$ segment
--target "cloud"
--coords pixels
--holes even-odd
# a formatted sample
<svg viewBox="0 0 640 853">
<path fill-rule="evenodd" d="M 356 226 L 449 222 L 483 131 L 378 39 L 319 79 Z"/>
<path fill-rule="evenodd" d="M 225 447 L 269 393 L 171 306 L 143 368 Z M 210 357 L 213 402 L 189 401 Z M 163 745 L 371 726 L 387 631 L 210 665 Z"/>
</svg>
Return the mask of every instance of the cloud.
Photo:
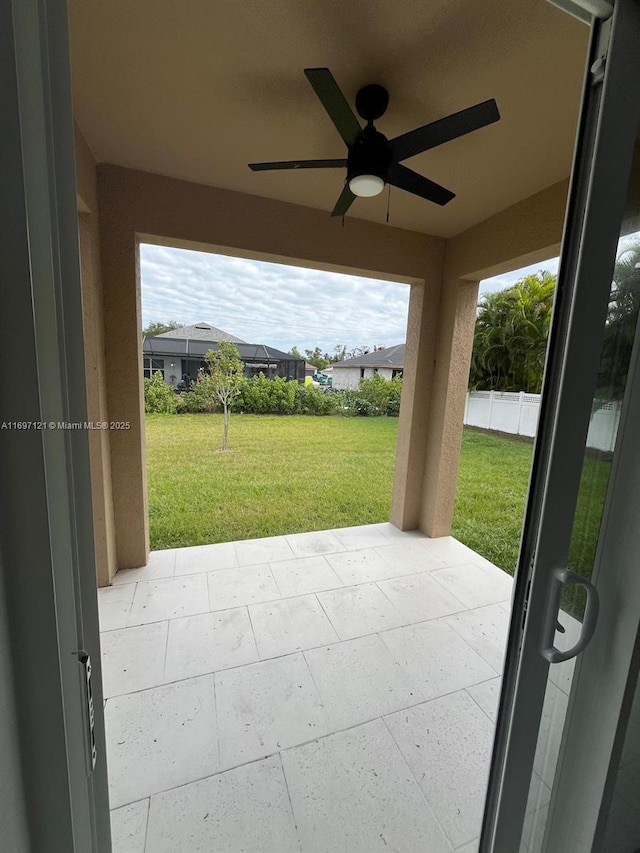
<svg viewBox="0 0 640 853">
<path fill-rule="evenodd" d="M 501 290 L 502 290 L 512 285 L 521 278 L 527 275 L 543 270 L 556 274 L 558 270 L 559 258 L 556 257 L 548 260 L 527 266 L 511 272 L 496 276 L 483 280 L 480 284 L 480 295 Z"/>
<path fill-rule="evenodd" d="M 324 351 L 332 352 L 335 346 L 391 345 L 405 341 L 409 294 L 409 285 L 207 253 L 143 244 L 140 249 L 143 325 L 156 321 L 176 320 L 185 324 L 206 321 L 251 343 L 264 343 L 286 351 L 295 345 L 301 350 L 318 346 Z"/>
<path fill-rule="evenodd" d="M 317 347 L 331 353 L 336 345 L 344 345 L 349 349 L 359 346 L 390 345 L 405 342 L 409 295 L 409 285 L 208 253 L 144 244 L 140 248 L 143 322 L 176 320 L 186 325 L 206 321 L 251 343 L 263 343 L 288 352 L 295 345 L 300 350 Z M 524 275 L 543 269 L 556 273 L 559 262 L 556 258 L 481 281 L 480 294 L 507 288 Z"/>
</svg>

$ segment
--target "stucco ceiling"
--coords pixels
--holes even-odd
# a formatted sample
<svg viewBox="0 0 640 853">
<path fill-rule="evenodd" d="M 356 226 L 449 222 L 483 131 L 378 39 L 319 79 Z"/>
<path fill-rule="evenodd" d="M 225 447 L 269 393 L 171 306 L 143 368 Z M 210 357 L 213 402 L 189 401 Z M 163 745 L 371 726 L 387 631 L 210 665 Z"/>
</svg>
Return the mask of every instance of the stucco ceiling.
<svg viewBox="0 0 640 853">
<path fill-rule="evenodd" d="M 302 72 L 305 67 L 329 66 L 351 104 L 359 86 L 375 81 L 388 87 L 391 105 L 377 126 L 388 138 L 492 97 L 496 99 L 503 119 L 498 123 L 406 161 L 407 165 L 458 193 L 445 209 L 392 189 L 390 215 L 393 226 L 449 237 L 568 175 L 570 168 L 589 29 L 541 0 L 215 0 L 69 0 L 73 92 L 76 117 L 97 160 L 331 211 L 345 180 L 343 171 L 252 173 L 246 166 L 251 161 L 345 156 L 344 146 Z M 388 196 L 357 200 L 349 215 L 384 223 Z"/>
</svg>

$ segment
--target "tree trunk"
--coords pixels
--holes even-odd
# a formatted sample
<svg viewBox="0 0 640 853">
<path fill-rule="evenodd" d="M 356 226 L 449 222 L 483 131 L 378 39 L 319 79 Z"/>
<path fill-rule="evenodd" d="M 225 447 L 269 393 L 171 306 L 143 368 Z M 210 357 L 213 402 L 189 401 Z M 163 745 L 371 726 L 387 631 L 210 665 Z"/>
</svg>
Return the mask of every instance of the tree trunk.
<svg viewBox="0 0 640 853">
<path fill-rule="evenodd" d="M 224 412 L 223 417 L 223 435 L 221 451 L 226 451 L 228 448 L 228 437 L 230 417 L 230 412 L 226 401 L 223 405 Z"/>
</svg>

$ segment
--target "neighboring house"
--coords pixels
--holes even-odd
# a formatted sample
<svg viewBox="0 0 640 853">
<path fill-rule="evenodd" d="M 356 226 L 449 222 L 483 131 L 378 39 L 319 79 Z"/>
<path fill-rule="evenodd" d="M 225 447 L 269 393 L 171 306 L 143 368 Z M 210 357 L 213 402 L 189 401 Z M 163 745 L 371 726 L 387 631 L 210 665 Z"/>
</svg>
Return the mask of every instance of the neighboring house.
<svg viewBox="0 0 640 853">
<path fill-rule="evenodd" d="M 262 372 L 269 378 L 280 377 L 291 380 L 304 381 L 305 371 L 305 362 L 279 350 L 262 344 L 252 344 L 206 323 L 202 322 L 197 324 L 178 328 L 154 337 L 145 337 L 143 344 L 143 369 L 145 378 L 149 378 L 156 372 L 160 371 L 166 383 L 174 387 L 182 383 L 187 384 L 196 379 L 199 370 L 206 367 L 205 355 L 210 350 L 216 350 L 219 341 L 228 341 L 237 345 L 239 356 L 245 365 L 245 376 L 250 377 Z"/>
<path fill-rule="evenodd" d="M 337 390 L 357 390 L 360 380 L 378 374 L 387 379 L 392 379 L 402 374 L 404 368 L 406 343 L 375 350 L 365 355 L 350 358 L 333 364 L 333 388 Z"/>
</svg>

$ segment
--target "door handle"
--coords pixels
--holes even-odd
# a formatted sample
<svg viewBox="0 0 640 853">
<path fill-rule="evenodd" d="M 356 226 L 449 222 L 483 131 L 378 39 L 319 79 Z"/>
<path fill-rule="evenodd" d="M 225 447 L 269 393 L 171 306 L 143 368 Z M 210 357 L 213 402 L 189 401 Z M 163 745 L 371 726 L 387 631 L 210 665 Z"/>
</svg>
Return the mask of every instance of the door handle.
<svg viewBox="0 0 640 853">
<path fill-rule="evenodd" d="M 552 571 L 543 628 L 541 653 L 543 657 L 551 663 L 559 663 L 570 659 L 581 653 L 589 643 L 595 631 L 599 609 L 599 596 L 597 590 L 593 584 L 582 576 L 563 568 L 559 568 Z M 565 652 L 554 647 L 554 636 L 558 622 L 558 615 L 563 587 L 570 584 L 580 585 L 586 590 L 587 598 L 581 634 L 579 639 L 573 647 Z"/>
</svg>

